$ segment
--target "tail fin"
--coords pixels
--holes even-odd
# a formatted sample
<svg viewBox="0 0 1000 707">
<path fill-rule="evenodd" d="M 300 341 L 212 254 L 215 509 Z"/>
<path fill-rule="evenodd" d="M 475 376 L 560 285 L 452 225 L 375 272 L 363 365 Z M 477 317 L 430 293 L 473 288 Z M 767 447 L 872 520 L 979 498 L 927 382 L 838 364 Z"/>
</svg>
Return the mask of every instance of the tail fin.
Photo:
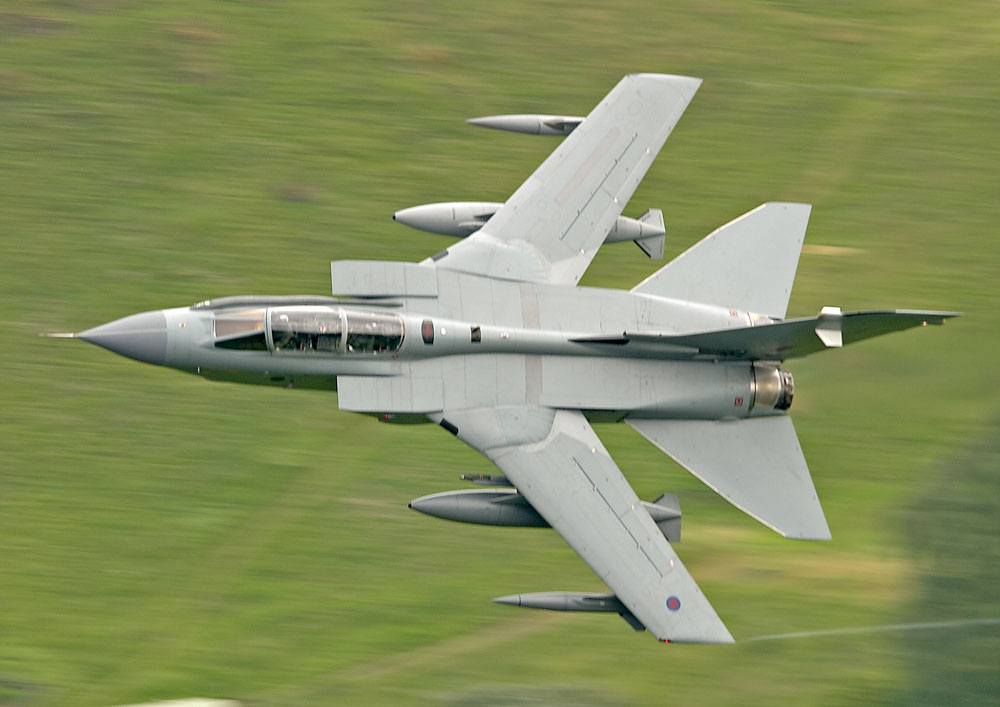
<svg viewBox="0 0 1000 707">
<path fill-rule="evenodd" d="M 768 202 L 719 228 L 635 287 L 631 291 L 739 309 L 784 319 L 811 208 L 808 204 Z"/>
<path fill-rule="evenodd" d="M 812 540 L 828 540 L 831 536 L 791 420 L 783 416 L 729 421 L 628 419 L 629 425 L 731 503 L 785 537 Z"/>
</svg>

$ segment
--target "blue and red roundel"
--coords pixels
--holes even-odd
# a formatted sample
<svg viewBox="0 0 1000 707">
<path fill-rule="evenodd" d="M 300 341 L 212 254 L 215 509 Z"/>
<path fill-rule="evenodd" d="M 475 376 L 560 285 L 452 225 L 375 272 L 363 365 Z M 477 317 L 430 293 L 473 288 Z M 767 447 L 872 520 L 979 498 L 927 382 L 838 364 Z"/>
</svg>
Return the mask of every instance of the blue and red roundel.
<svg viewBox="0 0 1000 707">
<path fill-rule="evenodd" d="M 675 612 L 680 609 L 681 603 L 678 597 L 674 596 L 670 596 L 666 601 L 666 605 L 669 610 Z"/>
</svg>

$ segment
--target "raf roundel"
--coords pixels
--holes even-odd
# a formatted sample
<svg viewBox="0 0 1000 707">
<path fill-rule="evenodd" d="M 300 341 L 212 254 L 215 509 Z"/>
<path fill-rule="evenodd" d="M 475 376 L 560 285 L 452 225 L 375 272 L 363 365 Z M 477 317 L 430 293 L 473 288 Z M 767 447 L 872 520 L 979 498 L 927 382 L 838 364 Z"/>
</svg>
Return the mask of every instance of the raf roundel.
<svg viewBox="0 0 1000 707">
<path fill-rule="evenodd" d="M 666 605 L 669 610 L 675 612 L 680 609 L 681 603 L 678 597 L 674 596 L 670 596 L 666 601 Z"/>
</svg>

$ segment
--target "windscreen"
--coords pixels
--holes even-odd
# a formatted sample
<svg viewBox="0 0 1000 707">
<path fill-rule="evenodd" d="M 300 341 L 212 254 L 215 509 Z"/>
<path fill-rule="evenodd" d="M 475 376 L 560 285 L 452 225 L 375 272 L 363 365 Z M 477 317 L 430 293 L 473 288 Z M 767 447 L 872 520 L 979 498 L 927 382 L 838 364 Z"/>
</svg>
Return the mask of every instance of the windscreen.
<svg viewBox="0 0 1000 707">
<path fill-rule="evenodd" d="M 252 309 L 221 312 L 214 317 L 214 345 L 218 347 L 242 350 L 267 350 L 267 346 L 264 333 L 265 309 Z"/>
</svg>

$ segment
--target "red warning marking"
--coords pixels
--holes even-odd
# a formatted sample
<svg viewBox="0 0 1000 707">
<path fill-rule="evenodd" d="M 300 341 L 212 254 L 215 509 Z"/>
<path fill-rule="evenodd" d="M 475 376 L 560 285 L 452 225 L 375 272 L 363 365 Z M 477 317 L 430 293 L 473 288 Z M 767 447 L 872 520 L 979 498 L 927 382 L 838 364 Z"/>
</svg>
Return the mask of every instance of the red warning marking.
<svg viewBox="0 0 1000 707">
<path fill-rule="evenodd" d="M 741 396 L 736 396 L 734 400 L 734 406 L 738 407 L 742 407 L 744 402 L 744 398 Z"/>
<path fill-rule="evenodd" d="M 421 334 L 424 344 L 431 345 L 434 341 L 434 326 L 432 320 L 428 319 L 424 319 L 421 325 Z"/>
</svg>

